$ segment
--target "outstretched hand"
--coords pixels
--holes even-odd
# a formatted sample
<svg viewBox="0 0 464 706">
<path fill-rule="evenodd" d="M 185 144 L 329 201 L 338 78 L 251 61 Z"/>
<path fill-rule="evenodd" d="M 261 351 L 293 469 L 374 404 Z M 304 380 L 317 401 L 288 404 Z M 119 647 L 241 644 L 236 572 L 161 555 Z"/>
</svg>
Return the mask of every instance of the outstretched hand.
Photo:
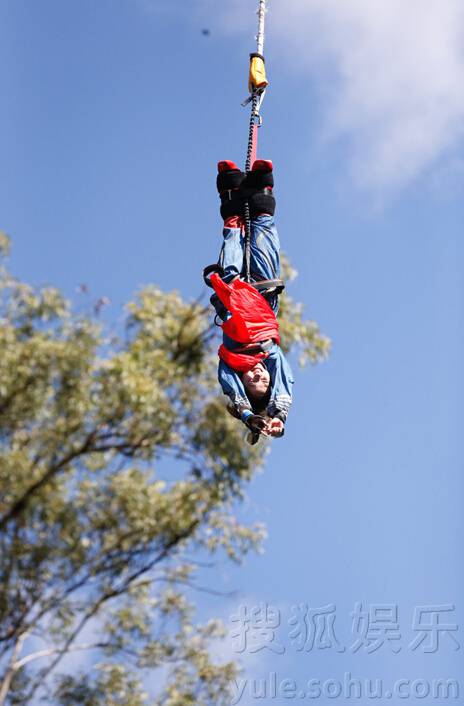
<svg viewBox="0 0 464 706">
<path fill-rule="evenodd" d="M 284 432 L 284 424 L 281 420 L 277 418 L 272 418 L 274 419 L 269 420 L 267 424 L 267 434 L 273 437 L 279 437 L 283 436 Z"/>
<path fill-rule="evenodd" d="M 268 420 L 259 415 L 250 415 L 246 421 L 246 425 L 252 431 L 276 438 L 283 436 L 284 432 L 284 424 L 280 419 L 276 418 L 270 419 Z"/>
<path fill-rule="evenodd" d="M 246 421 L 246 425 L 253 431 L 259 432 L 266 433 L 268 423 L 266 419 L 262 416 L 253 414 L 248 417 Z"/>
</svg>

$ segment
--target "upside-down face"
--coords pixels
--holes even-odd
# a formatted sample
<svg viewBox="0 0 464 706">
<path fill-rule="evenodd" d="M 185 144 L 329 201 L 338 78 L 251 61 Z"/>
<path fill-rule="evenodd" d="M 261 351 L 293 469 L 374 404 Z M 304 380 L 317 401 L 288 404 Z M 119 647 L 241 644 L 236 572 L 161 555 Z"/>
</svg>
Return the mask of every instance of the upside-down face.
<svg viewBox="0 0 464 706">
<path fill-rule="evenodd" d="M 266 395 L 268 391 L 270 383 L 270 376 L 265 366 L 261 363 L 257 363 L 250 371 L 243 373 L 242 380 L 246 391 L 253 397 L 258 399 Z"/>
</svg>

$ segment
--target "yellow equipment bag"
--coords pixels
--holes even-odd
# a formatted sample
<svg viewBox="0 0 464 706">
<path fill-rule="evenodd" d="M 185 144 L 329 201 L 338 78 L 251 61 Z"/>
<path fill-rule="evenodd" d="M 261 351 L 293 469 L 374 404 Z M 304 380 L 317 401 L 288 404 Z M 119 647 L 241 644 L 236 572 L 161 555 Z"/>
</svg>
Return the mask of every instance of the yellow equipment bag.
<svg viewBox="0 0 464 706">
<path fill-rule="evenodd" d="M 268 83 L 266 76 L 264 57 L 258 53 L 252 53 L 250 56 L 249 87 L 250 94 L 253 90 L 260 89 L 265 89 Z"/>
</svg>

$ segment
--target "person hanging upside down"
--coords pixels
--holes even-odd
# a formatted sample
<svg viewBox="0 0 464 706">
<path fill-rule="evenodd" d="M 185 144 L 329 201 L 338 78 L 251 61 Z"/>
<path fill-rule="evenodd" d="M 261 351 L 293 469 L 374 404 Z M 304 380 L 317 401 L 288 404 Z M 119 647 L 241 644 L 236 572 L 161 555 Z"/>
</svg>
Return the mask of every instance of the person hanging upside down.
<svg viewBox="0 0 464 706">
<path fill-rule="evenodd" d="M 273 437 L 282 437 L 292 398 L 293 374 L 280 346 L 279 328 L 276 316 L 279 304 L 274 281 L 280 278 L 279 238 L 274 219 L 275 205 L 272 161 L 258 159 L 246 176 L 232 161 L 221 161 L 218 165 L 217 187 L 221 198 L 221 215 L 224 221 L 223 240 L 218 266 L 219 271 L 211 275 L 210 282 L 215 291 L 212 301 L 222 322 L 223 342 L 219 350 L 218 378 L 223 391 L 229 398 L 228 411 L 250 428 L 249 443 L 257 443 L 260 434 Z M 244 202 L 249 203 L 251 223 L 250 279 L 255 285 L 243 281 L 245 252 Z"/>
</svg>

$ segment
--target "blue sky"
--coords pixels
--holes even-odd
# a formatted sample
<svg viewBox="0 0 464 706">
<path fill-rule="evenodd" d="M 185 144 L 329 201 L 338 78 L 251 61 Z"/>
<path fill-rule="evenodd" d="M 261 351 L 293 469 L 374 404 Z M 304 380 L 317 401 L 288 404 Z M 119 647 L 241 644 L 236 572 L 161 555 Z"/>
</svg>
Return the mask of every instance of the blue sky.
<svg viewBox="0 0 464 706">
<path fill-rule="evenodd" d="M 241 592 L 236 598 L 204 602 L 202 614 L 230 616 L 240 604 L 267 602 L 281 610 L 280 640 L 285 642 L 287 618 L 293 604 L 337 605 L 337 628 L 346 647 L 352 643 L 350 614 L 355 604 L 398 604 L 403 650 L 395 656 L 386 645 L 373 654 L 317 650 L 299 655 L 286 639 L 287 654 L 277 656 L 268 648 L 242 656 L 249 679 L 273 671 L 294 680 L 340 678 L 346 670 L 360 678 L 408 679 L 460 678 L 463 655 L 445 635 L 438 653 L 410 652 L 414 606 L 456 604 L 449 622 L 459 623 L 462 615 L 462 547 L 463 293 L 464 246 L 462 237 L 464 174 L 462 137 L 464 52 L 462 39 L 463 9 L 453 0 L 433 4 L 391 2 L 274 0 L 268 18 L 267 64 L 271 83 L 263 108 L 265 122 L 260 134 L 260 156 L 274 159 L 281 242 L 300 273 L 290 290 L 334 342 L 329 362 L 296 374 L 295 401 L 284 440 L 275 442 L 265 470 L 249 487 L 246 514 L 267 523 L 269 534 L 264 555 L 251 558 L 238 570 L 224 566 L 208 581 Z M 143 0 L 82 0 L 78 2 L 6 0 L 0 6 L 0 71 L 4 100 L 0 118 L 0 139 L 4 178 L 0 187 L 1 227 L 13 237 L 12 270 L 29 282 L 56 284 L 81 305 L 75 286 L 86 282 L 93 298 L 109 296 L 108 319 L 119 320 L 123 303 L 143 284 L 152 282 L 194 298 L 202 291 L 201 268 L 216 258 L 221 236 L 215 181 L 215 163 L 223 157 L 243 161 L 247 134 L 247 112 L 239 105 L 246 94 L 247 57 L 255 31 L 254 0 L 170 2 Z"/>
</svg>

